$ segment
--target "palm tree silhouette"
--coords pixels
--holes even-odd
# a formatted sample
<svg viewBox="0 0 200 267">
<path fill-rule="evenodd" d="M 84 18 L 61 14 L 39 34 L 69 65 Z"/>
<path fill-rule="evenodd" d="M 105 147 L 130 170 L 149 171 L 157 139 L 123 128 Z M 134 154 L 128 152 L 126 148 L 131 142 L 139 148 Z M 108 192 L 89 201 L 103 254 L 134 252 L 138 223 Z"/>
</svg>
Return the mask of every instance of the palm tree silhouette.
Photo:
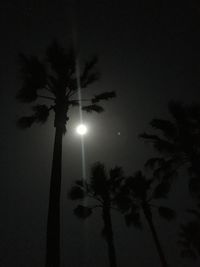
<svg viewBox="0 0 200 267">
<path fill-rule="evenodd" d="M 169 191 L 170 185 L 168 182 L 164 181 L 158 182 L 158 180 L 154 178 L 148 179 L 143 175 L 141 171 L 137 171 L 134 176 L 126 178 L 125 183 L 122 188 L 115 200 L 118 207 L 124 215 L 127 226 L 133 225 L 141 229 L 142 224 L 141 219 L 141 211 L 142 211 L 147 221 L 151 231 L 161 262 L 163 267 L 168 266 L 164 253 L 157 234 L 153 219 L 152 209 L 157 209 L 160 216 L 167 220 L 173 219 L 175 215 L 174 211 L 166 206 L 161 206 L 155 202 L 162 198 L 166 198 Z"/>
<path fill-rule="evenodd" d="M 179 102 L 170 102 L 168 107 L 172 119 L 167 120 L 165 119 L 153 119 L 150 124 L 156 132 L 156 134 L 142 133 L 140 137 L 153 144 L 155 150 L 159 153 L 159 157 L 154 157 L 147 161 L 146 166 L 154 169 L 155 170 L 154 174 L 158 176 L 165 176 L 165 179 L 171 179 L 177 176 L 177 171 L 181 166 L 185 166 L 190 174 L 189 187 L 193 196 L 198 196 L 200 193 L 200 104 L 184 105 Z"/>
<path fill-rule="evenodd" d="M 199 202 L 196 209 L 191 209 L 187 210 L 188 212 L 194 216 L 194 218 L 188 222 L 184 224 L 181 224 L 180 228 L 178 245 L 179 244 L 181 248 L 181 256 L 184 258 L 191 258 L 195 260 L 196 258 L 200 256 L 200 204 Z"/>
<path fill-rule="evenodd" d="M 46 267 L 60 267 L 60 205 L 61 183 L 62 151 L 62 139 L 66 130 L 66 126 L 68 119 L 68 112 L 71 107 L 80 105 L 80 100 L 75 98 L 78 91 L 78 86 L 76 74 L 76 58 L 72 48 L 67 53 L 57 42 L 53 42 L 46 50 L 45 59 L 41 61 L 38 57 L 34 56 L 28 57 L 22 54 L 20 55 L 21 63 L 21 71 L 23 83 L 22 87 L 17 95 L 17 99 L 25 103 L 32 103 L 39 99 L 49 100 L 52 104 L 37 104 L 33 106 L 33 114 L 19 119 L 18 124 L 22 129 L 28 128 L 34 123 L 44 123 L 47 121 L 50 111 L 54 111 L 54 116 L 55 138 L 54 143 L 52 167 L 50 184 L 49 207 L 48 211 L 47 232 L 46 259 Z M 97 58 L 94 58 L 86 62 L 80 75 L 80 86 L 83 90 L 99 78 L 99 74 L 95 69 Z M 115 92 L 106 92 L 89 99 L 88 105 L 81 108 L 88 112 L 94 111 L 102 113 L 103 109 L 98 103 L 102 100 L 107 100 L 115 96 Z"/>
<path fill-rule="evenodd" d="M 110 267 L 115 267 L 117 266 L 115 249 L 113 237 L 113 233 L 111 215 L 111 210 L 116 208 L 115 205 L 115 200 L 116 196 L 119 192 L 120 186 L 122 185 L 123 177 L 123 173 L 121 167 L 116 167 L 110 170 L 109 175 L 107 175 L 104 165 L 101 163 L 95 163 L 91 169 L 91 175 L 88 181 L 77 180 L 75 184 L 71 189 L 69 193 L 69 198 L 72 200 L 82 200 L 87 198 L 89 200 L 91 199 L 96 201 L 96 204 L 90 203 L 86 206 L 82 205 L 78 205 L 74 210 L 75 215 L 79 217 L 84 219 L 91 215 L 94 209 L 99 208 L 102 210 L 102 218 L 104 223 L 104 227 L 102 233 L 106 240 L 108 247 L 108 251 Z"/>
</svg>

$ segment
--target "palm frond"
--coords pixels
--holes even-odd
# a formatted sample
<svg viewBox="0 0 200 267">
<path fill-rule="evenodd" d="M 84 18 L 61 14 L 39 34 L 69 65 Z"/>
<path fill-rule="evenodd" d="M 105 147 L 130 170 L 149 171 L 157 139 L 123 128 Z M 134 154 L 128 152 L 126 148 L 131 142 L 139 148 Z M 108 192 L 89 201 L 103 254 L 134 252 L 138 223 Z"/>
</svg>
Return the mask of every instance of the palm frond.
<svg viewBox="0 0 200 267">
<path fill-rule="evenodd" d="M 139 137 L 153 144 L 154 147 L 158 152 L 166 154 L 174 153 L 176 148 L 174 144 L 175 143 L 170 142 L 167 140 L 161 138 L 157 135 L 144 133 L 142 134 L 140 134 Z"/>
<path fill-rule="evenodd" d="M 112 98 L 116 97 L 116 93 L 113 91 L 109 92 L 105 92 L 98 95 L 95 95 L 93 99 L 92 98 L 92 103 L 95 104 L 101 101 L 102 100 L 108 100 Z"/>
<path fill-rule="evenodd" d="M 96 111 L 94 112 L 100 113 L 104 111 L 104 110 L 101 106 L 93 104 L 94 105 L 90 105 L 82 107 L 82 111 L 83 110 L 90 113 L 91 112 Z"/>
<path fill-rule="evenodd" d="M 81 88 L 85 88 L 96 81 L 99 80 L 100 76 L 99 72 L 94 72 L 90 74 L 86 77 L 82 78 L 81 79 Z"/>
<path fill-rule="evenodd" d="M 150 124 L 151 124 L 152 127 L 157 130 L 160 130 L 165 137 L 170 140 L 173 139 L 175 139 L 177 136 L 177 130 L 175 124 L 168 120 L 160 119 L 153 119 Z"/>
<path fill-rule="evenodd" d="M 33 123 L 45 123 L 49 115 L 49 108 L 45 105 L 35 105 L 37 106 L 33 106 L 32 108 L 34 112 L 33 115 L 29 116 L 25 116 L 20 118 L 17 123 L 18 127 L 22 129 L 30 128 L 31 127 Z"/>
<path fill-rule="evenodd" d="M 82 188 L 79 186 L 76 185 L 72 187 L 68 194 L 68 198 L 72 200 L 77 200 L 84 199 L 86 197 L 86 193 L 84 192 L 83 188 Z"/>
<path fill-rule="evenodd" d="M 153 134 L 149 134 L 145 132 L 141 134 L 140 133 L 139 137 L 144 139 L 145 141 L 149 141 L 154 142 L 160 139 L 159 138 L 158 136 Z"/>
<path fill-rule="evenodd" d="M 32 125 L 36 120 L 35 116 L 26 116 L 22 117 L 18 120 L 17 125 L 19 128 L 24 129 L 30 128 Z"/>
<path fill-rule="evenodd" d="M 34 115 L 36 119 L 37 122 L 40 123 L 45 123 L 47 121 L 49 114 L 49 108 L 45 105 L 35 105 L 37 106 L 33 106 Z"/>
<path fill-rule="evenodd" d="M 92 83 L 98 80 L 100 75 L 99 76 L 99 72 L 94 70 L 95 67 L 98 61 L 98 59 L 96 56 L 86 62 L 84 66 L 84 68 L 80 78 L 81 84 L 81 88 L 85 88 L 86 87 Z"/>
<path fill-rule="evenodd" d="M 37 98 L 37 90 L 34 86 L 26 84 L 19 90 L 19 91 L 16 96 L 17 100 L 22 101 L 20 102 L 29 103 L 34 102 Z"/>
<path fill-rule="evenodd" d="M 45 66 L 40 62 L 38 58 L 33 56 L 29 58 L 22 54 L 20 56 L 21 67 L 21 71 L 23 82 L 22 88 L 19 91 L 17 95 L 17 99 L 23 102 L 27 102 L 27 103 L 35 101 L 37 98 L 37 91 L 45 88 L 47 82 L 47 78 Z"/>
</svg>

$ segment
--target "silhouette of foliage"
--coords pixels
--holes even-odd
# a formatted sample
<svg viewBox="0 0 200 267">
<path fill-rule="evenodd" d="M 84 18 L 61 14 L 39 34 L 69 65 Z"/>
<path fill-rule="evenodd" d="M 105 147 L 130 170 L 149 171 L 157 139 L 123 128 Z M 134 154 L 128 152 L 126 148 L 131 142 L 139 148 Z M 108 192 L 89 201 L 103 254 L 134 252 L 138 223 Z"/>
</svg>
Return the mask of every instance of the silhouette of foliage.
<svg viewBox="0 0 200 267">
<path fill-rule="evenodd" d="M 159 199 L 166 198 L 169 192 L 170 183 L 163 181 L 159 182 L 154 178 L 147 179 L 142 173 L 143 172 L 139 171 L 134 174 L 136 175 L 126 178 L 125 183 L 119 194 L 115 199 L 116 203 L 121 211 L 126 214 L 132 214 L 129 218 L 134 217 L 134 211 L 137 215 L 139 210 L 143 209 L 145 204 L 150 210 L 153 208 L 158 210 L 160 216 L 161 216 L 167 220 L 174 219 L 175 215 L 174 211 L 170 208 L 157 205 L 155 205 L 155 201 L 159 202 Z"/>
<path fill-rule="evenodd" d="M 101 106 L 93 104 L 92 105 L 84 106 L 82 109 L 85 111 L 89 112 L 96 111 L 98 113 L 100 113 L 104 111 L 104 110 Z"/>
<path fill-rule="evenodd" d="M 163 177 L 172 181 L 174 177 L 176 177 L 178 173 L 177 172 L 181 166 L 185 166 L 187 169 L 190 176 L 189 187 L 192 194 L 196 196 L 200 193 L 200 183 L 199 179 L 200 175 L 200 105 L 196 104 L 188 105 L 184 105 L 179 102 L 170 102 L 168 107 L 172 120 L 158 119 L 152 120 L 150 124 L 154 130 L 159 134 L 144 133 L 139 136 L 146 141 L 151 143 L 160 156 L 150 159 L 146 164 L 146 166 L 153 169 L 154 173 L 157 177 Z"/>
<path fill-rule="evenodd" d="M 17 95 L 17 99 L 22 102 L 29 103 L 35 101 L 37 98 L 37 94 L 38 90 L 45 88 L 47 82 L 47 78 L 45 66 L 43 65 L 37 57 L 33 56 L 28 57 L 23 54 L 20 54 L 20 63 L 21 69 L 20 69 L 23 82 L 22 88 L 20 89 L 18 94 Z"/>
<path fill-rule="evenodd" d="M 91 198 L 92 198 L 98 202 L 101 208 L 101 204 L 105 201 L 109 201 L 106 199 L 109 198 L 110 206 L 110 208 L 114 208 L 116 201 L 116 196 L 118 196 L 119 192 L 124 180 L 122 168 L 120 167 L 116 167 L 110 170 L 109 175 L 106 172 L 105 167 L 102 163 L 96 162 L 91 168 L 91 173 L 90 177 L 88 181 L 77 180 L 68 193 L 68 197 L 72 200 L 80 200 L 86 198 L 90 199 Z M 97 208 L 96 204 L 93 208 Z"/>
<path fill-rule="evenodd" d="M 83 188 L 80 187 L 80 185 L 75 185 L 77 186 L 73 186 L 70 191 L 69 194 L 69 198 L 72 200 L 77 200 L 85 198 L 85 193 L 83 189 Z M 81 186 L 83 186 L 82 184 Z"/>
<path fill-rule="evenodd" d="M 33 106 L 32 109 L 34 112 L 32 116 L 21 117 L 18 121 L 18 124 L 19 128 L 24 129 L 29 128 L 31 127 L 33 123 L 37 122 L 38 123 L 44 124 L 47 120 L 49 115 L 49 108 L 45 105 L 35 105 L 37 106 Z"/>
<path fill-rule="evenodd" d="M 65 124 L 68 119 L 66 115 L 70 106 L 79 106 L 79 99 L 73 99 L 73 96 L 78 92 L 76 72 L 76 57 L 72 48 L 68 52 L 55 41 L 46 49 L 46 56 L 44 60 L 41 60 L 35 56 L 28 57 L 20 53 L 21 73 L 23 82 L 22 87 L 17 95 L 17 100 L 27 103 L 33 102 L 40 98 L 52 101 L 53 105 L 48 106 L 44 105 L 37 105 L 33 107 L 33 115 L 19 120 L 18 125 L 22 128 L 30 127 L 34 123 L 42 123 L 46 122 L 50 111 L 54 111 L 59 116 L 55 116 L 57 122 L 60 121 L 60 123 Z M 97 56 L 86 62 L 82 71 L 80 74 L 80 83 L 82 89 L 86 88 L 86 87 L 99 79 L 99 73 L 95 69 L 97 62 Z M 116 96 L 115 92 L 104 92 L 87 100 L 90 104 L 82 107 L 85 111 L 90 112 L 94 111 L 98 113 L 105 111 L 100 105 L 96 105 L 97 102 L 110 99 Z M 62 132 L 66 132 L 64 128 Z"/>
<path fill-rule="evenodd" d="M 33 107 L 33 111 L 35 112 L 35 115 L 37 122 L 45 123 L 47 121 L 49 114 L 49 108 L 45 105 L 37 105 Z"/>
<path fill-rule="evenodd" d="M 75 107 L 80 105 L 81 99 L 76 99 L 77 94 L 79 89 L 84 89 L 99 79 L 99 73 L 96 69 L 97 57 L 88 60 L 80 70 L 80 77 L 77 77 L 78 73 L 77 59 L 73 49 L 71 48 L 67 51 L 55 41 L 46 49 L 45 58 L 41 59 L 35 56 L 27 56 L 20 53 L 20 69 L 22 80 L 22 86 L 16 97 L 20 101 L 26 103 L 31 103 L 43 99 L 45 103 L 35 104 L 32 108 L 32 114 L 20 118 L 17 123 L 20 128 L 25 129 L 31 127 L 34 123 L 38 123 L 42 124 L 46 122 L 51 111 L 54 112 L 54 116 L 55 138 L 50 186 L 49 205 L 47 225 L 47 232 L 46 267 L 56 266 L 60 267 L 60 205 L 61 179 L 62 157 L 62 138 L 66 131 L 66 126 L 69 119 L 68 115 L 70 107 Z M 94 111 L 98 113 L 104 110 L 100 105 L 100 101 L 108 100 L 116 95 L 112 92 L 105 92 L 88 99 L 87 105 L 82 109 L 89 112 Z M 88 214 L 89 210 L 82 212 L 82 218 Z M 98 105 L 93 103 L 93 99 L 98 99 Z M 80 208 L 76 211 L 81 214 Z M 74 192 L 74 197 L 76 197 L 77 192 Z M 77 80 L 80 79 L 80 85 Z"/>
<path fill-rule="evenodd" d="M 197 209 L 191 209 L 187 211 L 194 216 L 194 218 L 188 222 L 184 224 L 181 224 L 180 228 L 178 245 L 179 243 L 181 250 L 181 256 L 184 258 L 190 258 L 196 260 L 199 256 L 200 258 L 200 213 L 199 208 L 200 210 L 200 205 L 199 203 Z"/>
<path fill-rule="evenodd" d="M 102 100 L 108 100 L 116 96 L 116 93 L 114 92 L 106 92 L 98 95 L 94 95 L 96 96 L 92 99 L 92 103 L 95 104 L 101 101 Z"/>
<path fill-rule="evenodd" d="M 28 117 L 22 117 L 18 120 L 17 124 L 19 127 L 19 128 L 23 129 L 30 128 L 35 121 L 35 116 L 32 116 Z"/>
<path fill-rule="evenodd" d="M 100 75 L 99 76 L 99 72 L 95 71 L 97 72 L 91 72 L 91 70 L 93 70 L 96 65 L 98 61 L 98 59 L 96 56 L 86 62 L 84 68 L 84 70 L 80 78 L 81 82 L 81 87 L 84 88 L 91 84 L 92 83 L 99 79 Z"/>
<path fill-rule="evenodd" d="M 157 178 L 153 177 L 149 179 L 139 170 L 136 174 L 127 178 L 124 183 L 115 199 L 115 202 L 119 209 L 124 215 L 125 220 L 127 227 L 132 225 L 140 229 L 142 228 L 141 212 L 143 212 L 145 218 L 148 223 L 151 230 L 154 241 L 158 251 L 162 266 L 168 266 L 160 243 L 157 234 L 153 221 L 153 209 L 157 209 L 159 215 L 163 218 L 169 221 L 175 218 L 175 212 L 171 209 L 167 207 L 159 205 L 158 201 L 162 198 L 166 198 L 169 191 L 170 184 L 165 181 L 158 182 Z"/>
<path fill-rule="evenodd" d="M 102 217 L 104 224 L 102 231 L 102 236 L 105 238 L 108 245 L 108 253 L 110 262 L 110 266 L 117 266 L 116 259 L 113 237 L 111 214 L 110 214 L 112 209 L 116 209 L 116 199 L 119 194 L 121 188 L 124 180 L 122 168 L 116 167 L 112 169 L 107 174 L 105 167 L 102 163 L 96 162 L 91 168 L 91 172 L 90 176 L 88 180 L 84 181 L 79 180 L 75 182 L 68 194 L 68 197 L 72 200 L 81 200 L 87 198 L 87 206 L 79 205 L 73 210 L 76 216 L 82 219 L 85 219 L 93 213 L 91 212 L 95 209 L 100 208 L 102 212 Z"/>
</svg>

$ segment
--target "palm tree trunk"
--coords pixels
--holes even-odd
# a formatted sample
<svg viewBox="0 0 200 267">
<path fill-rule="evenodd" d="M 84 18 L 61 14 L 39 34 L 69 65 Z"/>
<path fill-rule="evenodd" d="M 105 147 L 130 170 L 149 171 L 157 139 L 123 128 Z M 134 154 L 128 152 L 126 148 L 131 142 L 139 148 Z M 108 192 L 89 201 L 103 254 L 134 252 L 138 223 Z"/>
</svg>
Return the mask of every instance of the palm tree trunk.
<svg viewBox="0 0 200 267">
<path fill-rule="evenodd" d="M 163 251 L 159 240 L 158 237 L 157 232 L 156 232 L 154 224 L 152 219 L 152 215 L 150 210 L 149 207 L 143 206 L 143 211 L 146 219 L 149 225 L 154 241 L 160 258 L 161 263 L 163 267 L 168 267 L 168 265 Z"/>
<path fill-rule="evenodd" d="M 104 227 L 106 238 L 107 243 L 108 247 L 108 253 L 109 257 L 110 267 L 117 267 L 116 259 L 116 255 L 113 236 L 112 224 L 110 212 L 110 208 L 106 206 L 107 207 L 103 207 L 103 213 Z"/>
<path fill-rule="evenodd" d="M 61 188 L 61 184 L 62 150 L 62 143 L 63 127 L 56 126 L 54 145 L 52 168 L 50 185 L 49 204 L 47 224 L 47 229 L 46 250 L 46 267 L 60 267 L 60 202 Z"/>
</svg>

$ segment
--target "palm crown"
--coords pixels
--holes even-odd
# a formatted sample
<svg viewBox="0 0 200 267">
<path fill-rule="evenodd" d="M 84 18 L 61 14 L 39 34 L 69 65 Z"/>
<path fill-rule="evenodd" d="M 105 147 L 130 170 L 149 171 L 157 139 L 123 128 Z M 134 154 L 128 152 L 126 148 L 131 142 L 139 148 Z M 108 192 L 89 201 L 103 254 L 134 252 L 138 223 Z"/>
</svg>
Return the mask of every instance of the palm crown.
<svg viewBox="0 0 200 267">
<path fill-rule="evenodd" d="M 200 178 L 199 180 L 200 172 L 200 106 L 196 104 L 190 105 L 184 105 L 178 102 L 171 102 L 169 105 L 169 111 L 172 117 L 172 120 L 158 119 L 154 119 L 150 124 L 158 134 L 154 134 L 144 133 L 139 136 L 153 145 L 157 152 L 161 155 L 151 159 L 147 161 L 146 166 L 154 169 L 155 173 L 154 174 L 158 176 L 162 175 L 165 179 L 171 179 L 177 175 L 177 170 L 182 166 L 186 166 L 190 174 L 190 186 L 191 192 L 198 191 L 200 188 Z"/>
<path fill-rule="evenodd" d="M 51 100 L 53 101 L 53 105 L 37 104 L 32 107 L 33 114 L 30 116 L 23 117 L 19 119 L 18 123 L 21 128 L 28 128 L 34 123 L 44 123 L 48 119 L 49 113 L 51 110 L 55 111 L 55 125 L 64 125 L 68 119 L 67 114 L 68 110 L 71 106 L 75 106 L 79 105 L 79 99 L 73 99 L 73 96 L 77 94 L 78 89 L 76 73 L 76 60 L 74 52 L 71 48 L 68 53 L 56 42 L 54 42 L 46 49 L 46 58 L 42 61 L 37 57 L 34 56 L 28 57 L 22 54 L 20 55 L 21 63 L 21 72 L 23 81 L 23 85 L 16 97 L 21 101 L 27 103 L 31 103 L 40 98 Z M 99 74 L 95 67 L 98 59 L 95 57 L 85 63 L 83 70 L 80 75 L 80 85 L 81 89 L 84 89 L 99 78 Z M 88 100 L 90 103 L 82 108 L 89 113 L 91 111 L 102 112 L 103 108 L 98 103 L 102 100 L 107 100 L 115 96 L 115 92 L 104 92 L 106 93 L 99 94 Z"/>
<path fill-rule="evenodd" d="M 105 204 L 109 208 L 115 208 L 115 200 L 116 196 L 120 190 L 120 186 L 122 186 L 123 178 L 123 172 L 120 167 L 116 167 L 110 170 L 109 175 L 107 175 L 104 165 L 101 163 L 95 163 L 91 169 L 91 173 L 89 181 L 77 180 L 74 185 L 71 189 L 69 193 L 69 198 L 73 200 L 79 200 L 87 198 L 95 200 L 97 204 L 87 206 L 79 205 L 77 207 L 74 211 L 77 216 L 84 218 L 91 214 L 93 209 L 100 207 L 102 208 Z"/>
<path fill-rule="evenodd" d="M 116 167 L 110 171 L 108 175 L 103 164 L 101 163 L 96 163 L 92 167 L 90 176 L 89 181 L 81 181 L 83 180 L 76 181 L 76 183 L 71 189 L 69 193 L 69 199 L 76 200 L 87 199 L 93 201 L 87 201 L 87 205 L 78 205 L 74 210 L 75 215 L 79 217 L 84 219 L 91 215 L 94 209 L 99 208 L 102 210 L 102 218 L 104 223 L 104 227 L 102 233 L 106 240 L 108 247 L 108 253 L 109 257 L 110 267 L 115 267 L 117 266 L 115 249 L 113 237 L 112 223 L 111 214 L 111 209 L 115 209 L 116 205 L 115 200 L 116 196 L 119 192 L 123 182 L 123 173 L 121 167 Z"/>
<path fill-rule="evenodd" d="M 173 210 L 167 207 L 158 205 L 158 201 L 161 199 L 166 199 L 169 191 L 170 187 L 169 183 L 165 181 L 158 181 L 157 179 L 153 178 L 148 179 L 140 170 L 134 174 L 136 175 L 127 178 L 121 190 L 116 199 L 115 199 L 118 207 L 124 215 L 126 223 L 128 226 L 132 224 L 137 227 L 141 227 L 141 222 L 140 211 L 142 210 L 149 213 L 147 214 L 152 218 L 152 209 L 157 209 L 160 216 L 167 220 L 170 220 L 174 218 L 175 214 Z"/>
<path fill-rule="evenodd" d="M 135 175 L 126 179 L 121 191 L 117 197 L 116 202 L 118 207 L 124 215 L 127 226 L 133 225 L 137 227 L 141 228 L 142 224 L 141 219 L 141 211 L 143 213 L 152 233 L 153 238 L 161 261 L 163 267 L 168 266 L 166 259 L 159 240 L 153 221 L 153 217 L 152 210 L 153 208 L 158 210 L 159 215 L 167 220 L 170 220 L 174 218 L 175 214 L 173 210 L 165 206 L 160 206 L 156 201 L 162 198 L 166 198 L 169 190 L 169 185 L 164 181 L 158 182 L 158 180 L 154 178 L 148 179 L 143 175 L 141 171 L 137 171 Z"/>
</svg>

